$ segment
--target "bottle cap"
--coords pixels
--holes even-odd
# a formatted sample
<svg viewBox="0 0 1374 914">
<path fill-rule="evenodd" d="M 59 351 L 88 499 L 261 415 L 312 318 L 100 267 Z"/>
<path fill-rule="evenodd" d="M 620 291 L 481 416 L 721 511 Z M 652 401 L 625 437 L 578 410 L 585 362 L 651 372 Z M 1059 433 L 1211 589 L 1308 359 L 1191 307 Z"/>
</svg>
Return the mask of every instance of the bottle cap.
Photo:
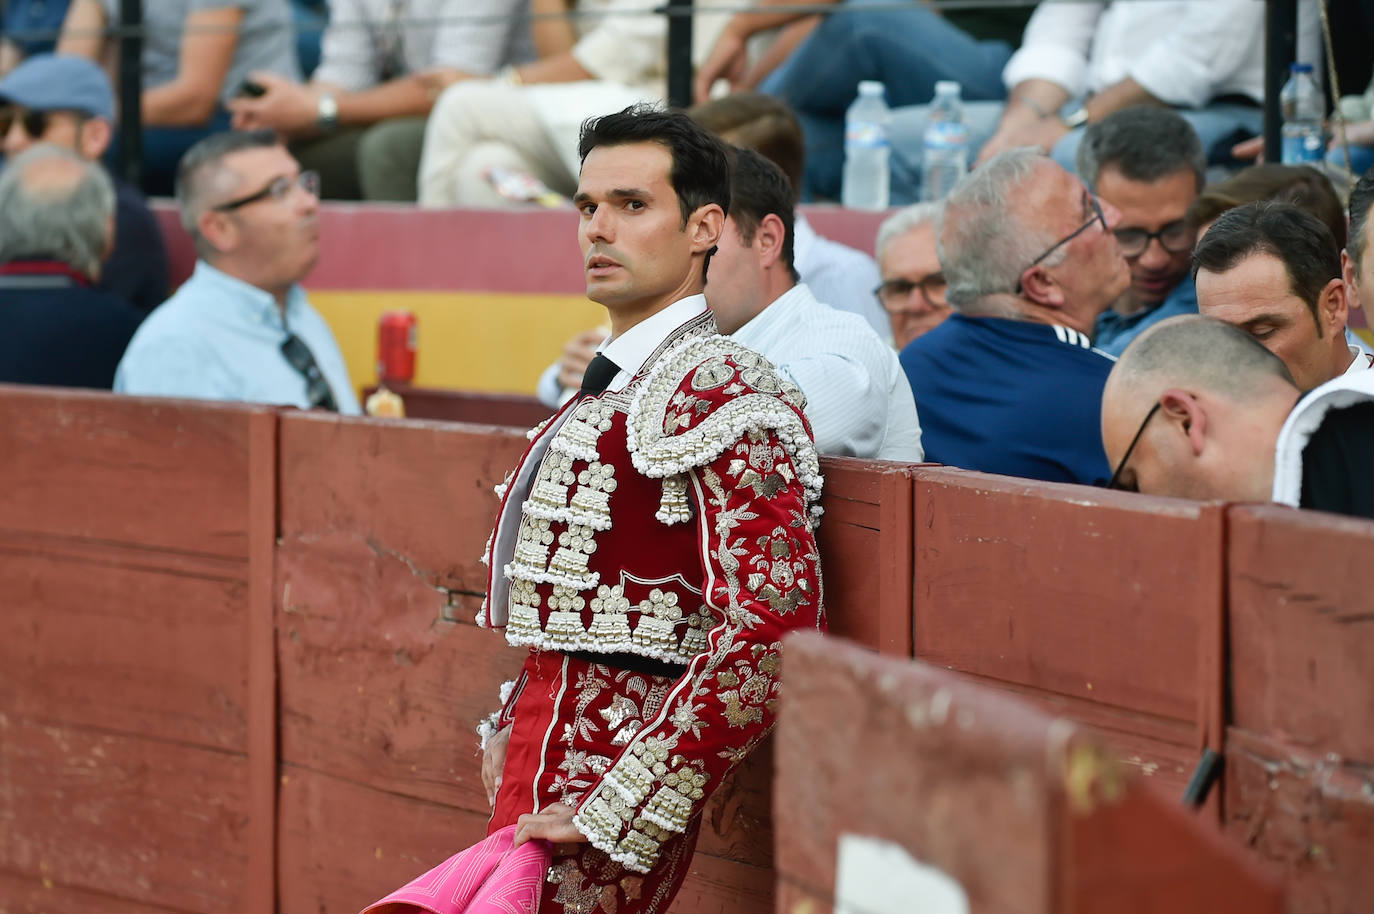
<svg viewBox="0 0 1374 914">
<path fill-rule="evenodd" d="M 961 92 L 961 86 L 959 82 L 951 80 L 940 80 L 935 83 L 935 91 L 936 95 L 942 95 L 946 94 L 959 95 Z"/>
<path fill-rule="evenodd" d="M 860 95 L 874 96 L 883 94 L 885 88 L 883 83 L 879 81 L 869 80 L 865 80 L 858 83 L 858 90 Z"/>
<path fill-rule="evenodd" d="M 1290 67 L 1291 72 L 1298 73 L 1311 73 L 1313 70 L 1313 65 L 1309 63 L 1295 62 Z"/>
</svg>

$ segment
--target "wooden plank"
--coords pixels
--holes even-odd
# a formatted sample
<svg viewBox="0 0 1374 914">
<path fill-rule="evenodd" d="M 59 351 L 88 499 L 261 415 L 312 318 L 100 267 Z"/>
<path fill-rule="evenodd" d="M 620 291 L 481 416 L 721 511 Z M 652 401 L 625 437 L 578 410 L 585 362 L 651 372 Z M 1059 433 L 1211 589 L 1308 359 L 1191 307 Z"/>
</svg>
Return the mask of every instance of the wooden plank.
<svg viewBox="0 0 1374 914">
<path fill-rule="evenodd" d="M 0 872 L 0 910 L 7 914 L 55 914 L 59 912 L 98 912 L 102 914 L 180 914 L 179 909 L 154 904 L 131 901 L 104 893 L 77 889 L 57 884 L 48 876 L 33 877 L 21 876 Z"/>
<path fill-rule="evenodd" d="M 70 889 L 99 893 L 141 905 L 206 914 L 244 911 L 242 889 L 247 866 L 246 766 L 243 756 L 161 741 L 44 723 L 6 713 L 0 716 L 0 868 L 12 877 L 46 880 Z M 118 909 L 98 905 L 93 910 Z"/>
<path fill-rule="evenodd" d="M 875 649 L 880 646 L 879 581 L 871 562 L 883 543 L 880 517 L 881 469 L 885 464 L 848 458 L 825 458 L 821 465 L 825 481 L 822 500 L 823 513 L 816 537 L 821 556 L 825 605 L 830 630 Z"/>
<path fill-rule="evenodd" d="M 1345 759 L 1325 752 L 1325 747 L 1301 746 L 1273 736 L 1231 727 L 1226 738 L 1225 826 L 1235 840 L 1283 875 L 1289 894 L 1290 914 L 1361 914 L 1370 910 L 1370 899 L 1374 897 L 1374 869 L 1369 865 L 1374 844 L 1374 774 L 1367 761 Z"/>
<path fill-rule="evenodd" d="M 846 834 L 869 836 L 897 845 L 916 860 L 943 872 L 963 888 L 971 910 L 980 914 L 1076 914 L 1114 909 L 1164 914 L 1175 910 L 1278 914 L 1281 892 L 1208 822 L 1190 814 L 1119 767 L 1085 729 L 931 665 L 884 659 L 837 639 L 801 633 L 787 639 L 783 675 L 787 698 L 777 736 L 777 867 L 785 898 L 802 904 L 834 898 L 839 838 Z"/>
<path fill-rule="evenodd" d="M 1269 733 L 1317 753 L 1330 753 L 1374 765 L 1374 677 L 1370 677 L 1370 658 L 1374 656 L 1374 591 L 1370 587 L 1370 572 L 1374 564 L 1374 522 L 1274 507 L 1233 508 L 1229 515 L 1229 640 L 1233 721 L 1236 726 L 1257 733 Z"/>
<path fill-rule="evenodd" d="M 876 554 L 878 561 L 876 567 L 866 561 L 864 567 L 878 577 L 877 634 L 879 652 L 904 659 L 914 656 L 913 626 L 914 536 L 913 513 L 913 484 L 910 469 L 886 471 L 881 480 L 879 520 L 882 532 Z"/>
<path fill-rule="evenodd" d="M 914 469 L 916 533 L 914 633 L 916 657 L 938 665 L 1156 717 L 1193 723 L 1196 749 L 1205 740 L 1200 712 L 1209 693 L 1199 676 L 1204 664 L 1199 651 L 1214 648 L 1204 632 L 1220 611 L 1215 565 L 1222 524 L 1204 519 L 1220 507 L 944 469 Z"/>
<path fill-rule="evenodd" d="M 281 785 L 280 911 L 284 914 L 351 914 L 484 836 L 487 816 L 393 794 L 286 764 Z M 699 851 L 677 901 L 670 910 L 678 914 L 747 914 L 768 909 L 772 905 L 771 870 L 723 859 Z"/>
<path fill-rule="evenodd" d="M 491 489 L 512 469 L 528 441 L 509 429 L 413 421 L 387 422 L 341 419 L 298 413 L 281 417 L 281 536 L 287 540 L 324 536 L 335 530 L 345 531 L 378 553 L 400 557 L 432 585 L 475 593 L 485 592 L 487 570 L 479 561 L 499 504 Z"/>
<path fill-rule="evenodd" d="M 0 593 L 6 594 L 4 612 L 0 612 L 0 712 L 223 750 L 244 751 L 246 744 L 245 566 L 240 562 L 192 562 L 174 556 L 170 568 L 158 566 L 167 555 L 143 549 L 0 532 Z"/>
<path fill-rule="evenodd" d="M 264 409 L 237 405 L 125 397 L 94 392 L 0 386 L 0 456 L 12 478 L 25 482 L 9 488 L 0 505 L 0 528 L 158 547 L 177 553 L 244 558 L 247 553 L 247 521 L 244 498 L 247 485 L 248 415 Z"/>
<path fill-rule="evenodd" d="M 243 646 L 247 657 L 248 848 L 249 856 L 244 901 L 248 909 L 271 914 L 276 908 L 276 799 L 278 764 L 277 650 L 275 628 L 275 553 L 277 538 L 277 415 L 257 414 L 250 418 L 250 482 L 247 500 L 249 519 L 249 582 Z"/>
</svg>

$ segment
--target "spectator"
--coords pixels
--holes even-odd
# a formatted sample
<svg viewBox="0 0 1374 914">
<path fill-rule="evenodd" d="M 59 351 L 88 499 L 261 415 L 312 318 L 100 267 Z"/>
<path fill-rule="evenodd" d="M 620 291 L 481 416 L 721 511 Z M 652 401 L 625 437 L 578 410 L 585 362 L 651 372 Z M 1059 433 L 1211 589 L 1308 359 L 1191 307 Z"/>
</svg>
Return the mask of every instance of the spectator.
<svg viewBox="0 0 1374 914">
<path fill-rule="evenodd" d="M 143 4 L 144 36 L 142 65 L 144 89 L 141 99 L 144 190 L 151 194 L 170 195 L 179 158 L 197 141 L 229 126 L 227 104 L 252 72 L 268 70 L 290 80 L 299 77 L 290 28 L 284 27 L 292 20 L 288 0 L 160 0 Z M 59 51 L 100 61 L 105 58 L 110 27 L 118 21 L 120 0 L 73 0 L 63 26 Z"/>
<path fill-rule="evenodd" d="M 1033 148 L 1003 152 L 964 179 L 949 196 L 941 226 L 939 259 L 948 283 L 947 298 L 956 313 L 902 350 L 901 361 L 914 390 L 927 459 L 957 467 L 1053 481 L 1100 483 L 1108 476 L 1098 425 L 1100 395 L 1113 361 L 1089 346 L 1096 319 L 1129 285 L 1129 270 L 1110 228 L 1119 215 L 1108 203 L 1099 203 L 1080 181 Z"/>
<path fill-rule="evenodd" d="M 0 149 L 10 158 L 38 142 L 60 145 L 91 161 L 99 161 L 111 145 L 114 102 L 108 78 L 95 64 L 80 58 L 37 54 L 0 80 Z M 169 269 L 161 231 L 142 194 L 134 186 L 115 178 L 116 214 L 113 251 L 100 272 L 99 288 L 147 313 L 167 298 Z"/>
<path fill-rule="evenodd" d="M 932 99 L 936 80 L 959 81 L 965 99 L 1002 100 L 1007 94 L 1000 75 L 1031 14 L 1027 8 L 938 11 L 924 4 L 910 3 L 911 9 L 865 9 L 884 5 L 873 0 L 848 0 L 839 10 L 840 0 L 802 0 L 824 17 L 793 9 L 769 12 L 767 7 L 797 7 L 797 0 L 761 0 L 761 12 L 738 13 L 729 20 L 710 55 L 698 71 L 695 87 L 697 101 L 705 100 L 717 79 L 729 78 L 733 89 L 753 89 L 777 96 L 796 111 L 804 127 L 807 145 L 806 200 L 818 196 L 839 199 L 843 154 L 844 115 L 862 79 L 884 82 L 888 104 L 895 106 L 921 105 Z M 892 194 L 899 202 L 915 200 L 919 189 L 919 155 L 894 156 Z M 746 46 L 751 37 L 779 24 L 787 27 L 753 68 L 748 67 Z"/>
<path fill-rule="evenodd" d="M 778 167 L 753 150 L 735 149 L 731 157 L 731 197 L 725 227 L 710 265 L 705 294 L 721 333 L 766 357 L 807 396 L 806 411 L 818 450 L 823 454 L 909 461 L 921 461 L 920 431 L 913 396 L 892 348 L 858 317 L 821 304 L 793 266 L 793 191 Z"/>
<path fill-rule="evenodd" d="M 1292 203 L 1306 209 L 1326 225 L 1339 246 L 1345 246 L 1347 231 L 1346 214 L 1340 198 L 1328 177 L 1313 167 L 1265 163 L 1247 167 L 1226 179 L 1206 186 L 1189 212 L 1189 220 L 1197 229 L 1197 237 L 1201 238 L 1220 214 L 1237 206 L 1264 200 Z"/>
<path fill-rule="evenodd" d="M 5 313 L 6 331 L 0 338 L 0 382 L 87 387 L 109 389 L 120 358 L 142 315 L 111 294 L 92 288 L 111 240 L 115 201 L 113 185 L 102 168 L 59 146 L 36 146 L 13 159 L 0 176 L 0 305 Z"/>
<path fill-rule="evenodd" d="M 896 346 L 901 349 L 918 337 L 942 323 L 950 314 L 946 283 L 938 258 L 937 235 L 943 208 L 943 203 L 924 203 L 912 205 L 892 215 L 881 224 L 875 243 L 881 279 L 876 296 L 888 315 Z"/>
<path fill-rule="evenodd" d="M 420 165 L 419 202 L 423 207 L 468 206 L 506 207 L 512 202 L 494 188 L 488 176 L 493 167 L 531 174 L 557 193 L 569 196 L 575 191 L 580 164 L 576 149 L 581 122 L 589 116 L 614 111 L 636 102 L 662 100 L 666 86 L 666 22 L 662 15 L 648 15 L 662 4 L 657 0 L 533 0 L 534 13 L 574 11 L 572 18 L 547 17 L 537 20 L 533 35 L 539 59 L 504 71 L 496 80 L 462 80 L 444 89 L 429 117 Z M 693 48 L 708 50 L 723 20 L 719 14 L 695 15 Z"/>
<path fill-rule="evenodd" d="M 344 361 L 328 325 L 308 303 L 300 283 L 314 266 L 318 251 L 317 175 L 302 171 L 273 132 L 235 132 L 211 136 L 190 149 L 180 164 L 176 193 L 184 225 L 192 237 L 199 258 L 192 277 L 142 324 L 116 373 L 115 389 L 124 393 L 257 402 L 360 413 Z"/>
<path fill-rule="evenodd" d="M 0 4 L 0 76 L 10 72 L 25 58 L 39 54 L 48 54 L 55 50 L 57 38 L 68 6 L 67 0 L 3 0 Z"/>
<path fill-rule="evenodd" d="M 1284 362 L 1300 390 L 1308 391 L 1341 374 L 1366 371 L 1374 358 L 1349 345 L 1345 336 L 1348 308 L 1340 251 L 1327 228 L 1312 214 L 1293 204 L 1260 201 L 1223 212 L 1199 242 L 1193 258 L 1201 313 L 1243 329 Z"/>
<path fill-rule="evenodd" d="M 1374 238 L 1369 231 L 1369 220 L 1374 207 L 1374 169 L 1362 176 L 1351 191 L 1349 203 L 1349 240 L 1341 254 L 1342 276 L 1346 289 L 1348 308 L 1365 308 L 1365 316 L 1368 321 L 1368 311 L 1364 303 L 1374 304 L 1374 279 L 1369 271 L 1374 270 Z"/>
<path fill-rule="evenodd" d="M 417 175 L 427 116 L 435 98 L 427 71 L 445 69 L 452 80 L 491 76 L 501 66 L 528 59 L 528 33 L 524 19 L 518 15 L 523 0 L 420 0 L 408 3 L 394 0 L 333 0 L 330 23 L 323 37 L 321 65 L 308 84 L 296 83 L 268 72 L 254 72 L 250 78 L 267 91 L 260 97 L 242 97 L 229 103 L 237 129 L 274 128 L 293 140 L 292 151 L 304 168 L 319 171 L 327 197 L 338 199 L 416 201 Z"/>
<path fill-rule="evenodd" d="M 691 117 L 730 144 L 757 151 L 780 168 L 793 188 L 795 200 L 800 198 L 805 155 L 805 146 L 800 125 L 794 113 L 779 99 L 758 93 L 745 92 L 697 105 L 688 111 Z M 874 259 L 862 252 L 818 235 L 803 213 L 796 211 L 795 257 L 802 282 L 806 283 L 820 300 L 840 310 L 853 312 L 864 318 L 885 341 L 891 342 L 888 318 L 874 301 L 872 291 L 879 279 Z"/>
<path fill-rule="evenodd" d="M 1102 404 L 1102 433 L 1105 447 L 1116 468 L 1112 485 L 1151 494 L 1245 502 L 1273 501 L 1288 505 L 1374 518 L 1374 478 L 1367 469 L 1374 456 L 1374 371 L 1343 375 L 1302 396 L 1283 362 L 1238 328 L 1206 317 L 1184 316 L 1166 320 L 1144 332 L 1124 353 L 1109 377 Z"/>
<path fill-rule="evenodd" d="M 1132 287 L 1097 320 L 1093 345 L 1111 355 L 1118 355 L 1132 339 L 1148 326 L 1170 316 L 1197 312 L 1196 294 L 1190 273 L 1191 253 L 1196 236 L 1187 215 L 1205 182 L 1206 162 L 1201 142 L 1189 123 L 1171 109 L 1137 105 L 1114 113 L 1087 128 L 1077 154 L 1078 173 L 1093 191 L 1121 213 L 1121 221 L 1113 230 L 1130 267 Z"/>
</svg>

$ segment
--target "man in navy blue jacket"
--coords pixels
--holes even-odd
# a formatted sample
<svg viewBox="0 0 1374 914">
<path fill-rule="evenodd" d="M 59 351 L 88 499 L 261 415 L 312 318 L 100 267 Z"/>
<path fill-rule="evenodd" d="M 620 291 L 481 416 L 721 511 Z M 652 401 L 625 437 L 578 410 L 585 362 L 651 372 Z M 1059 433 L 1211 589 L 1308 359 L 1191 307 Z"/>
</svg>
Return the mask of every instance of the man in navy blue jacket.
<svg viewBox="0 0 1374 914">
<path fill-rule="evenodd" d="M 1042 480 L 1100 484 L 1109 476 L 1098 425 L 1102 390 L 1114 360 L 1091 347 L 1091 335 L 1097 318 L 1129 285 L 1129 270 L 1111 230 L 1119 215 L 1108 203 L 1097 200 L 1079 180 L 1036 150 L 1027 148 L 1003 152 L 969 175 L 949 197 L 942 223 L 939 256 L 953 313 L 943 324 L 907 345 L 900 359 L 915 394 L 927 459 L 951 466 Z"/>
<path fill-rule="evenodd" d="M 0 311 L 4 316 L 5 333 L 0 333 L 0 382 L 103 388 L 111 388 L 115 369 L 142 315 L 120 299 L 94 288 L 110 245 L 115 201 L 112 183 L 102 167 L 57 146 L 37 146 L 15 158 L 0 175 Z"/>
</svg>

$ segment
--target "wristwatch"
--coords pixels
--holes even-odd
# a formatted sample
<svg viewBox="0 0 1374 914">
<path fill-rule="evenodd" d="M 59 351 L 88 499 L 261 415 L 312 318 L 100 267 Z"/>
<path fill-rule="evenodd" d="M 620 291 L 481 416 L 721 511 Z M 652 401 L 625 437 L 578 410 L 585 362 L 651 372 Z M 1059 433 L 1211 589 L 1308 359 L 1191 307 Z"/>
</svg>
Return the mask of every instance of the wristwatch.
<svg viewBox="0 0 1374 914">
<path fill-rule="evenodd" d="M 322 93 L 318 96 L 317 123 L 319 127 L 326 131 L 332 131 L 338 127 L 339 119 L 339 107 L 336 99 L 331 93 Z"/>
<path fill-rule="evenodd" d="M 1072 130 L 1085 125 L 1089 120 L 1089 113 L 1086 106 L 1081 106 L 1063 117 L 1062 122 L 1066 127 Z"/>
</svg>

